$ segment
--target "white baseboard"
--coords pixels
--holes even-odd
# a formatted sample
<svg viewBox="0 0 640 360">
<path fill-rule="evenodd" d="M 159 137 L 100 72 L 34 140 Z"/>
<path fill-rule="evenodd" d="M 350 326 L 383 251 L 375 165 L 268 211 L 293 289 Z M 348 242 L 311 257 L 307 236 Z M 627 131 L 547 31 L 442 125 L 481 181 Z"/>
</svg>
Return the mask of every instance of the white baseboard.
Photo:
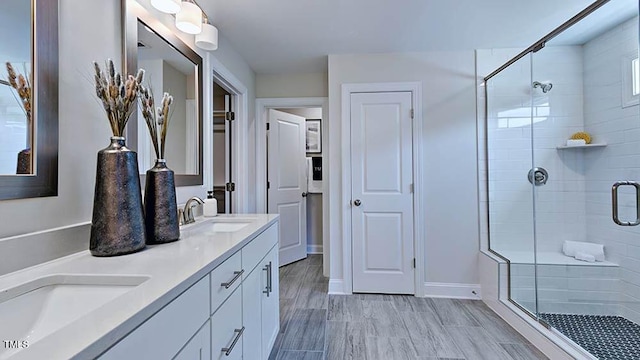
<svg viewBox="0 0 640 360">
<path fill-rule="evenodd" d="M 330 279 L 329 281 L 328 290 L 328 294 L 335 295 L 343 295 L 347 294 L 347 293 L 344 288 L 344 280 L 342 279 Z"/>
<path fill-rule="evenodd" d="M 444 298 L 467 299 L 481 299 L 481 286 L 478 284 L 449 283 L 424 282 L 424 293 L 425 297 Z"/>
<path fill-rule="evenodd" d="M 307 245 L 307 253 L 310 254 L 323 254 L 323 245 Z"/>
</svg>

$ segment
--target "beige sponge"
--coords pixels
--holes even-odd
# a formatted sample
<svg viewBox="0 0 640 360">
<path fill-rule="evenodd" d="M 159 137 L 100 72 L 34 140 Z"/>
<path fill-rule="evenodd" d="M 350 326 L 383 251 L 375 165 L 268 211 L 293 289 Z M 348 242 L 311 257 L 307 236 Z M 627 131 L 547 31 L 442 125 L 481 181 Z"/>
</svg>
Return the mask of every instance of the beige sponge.
<svg viewBox="0 0 640 360">
<path fill-rule="evenodd" d="M 569 138 L 573 140 L 577 140 L 581 139 L 586 141 L 585 142 L 586 144 L 590 144 L 592 139 L 591 138 L 590 134 L 586 132 L 576 132 Z"/>
</svg>

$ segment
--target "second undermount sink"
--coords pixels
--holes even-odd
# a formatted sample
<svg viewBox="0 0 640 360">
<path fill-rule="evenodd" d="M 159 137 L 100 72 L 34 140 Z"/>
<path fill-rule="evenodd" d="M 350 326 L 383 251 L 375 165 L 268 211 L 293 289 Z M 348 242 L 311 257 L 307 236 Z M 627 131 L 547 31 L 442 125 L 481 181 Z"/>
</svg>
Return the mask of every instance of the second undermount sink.
<svg viewBox="0 0 640 360">
<path fill-rule="evenodd" d="M 7 339 L 25 341 L 30 345 L 123 294 L 127 292 L 146 281 L 149 277 L 141 276 L 80 275 L 51 275 L 34 280 L 0 292 L 0 339 Z M 0 360 L 10 356 L 21 349 L 7 349 L 0 346 Z"/>
<path fill-rule="evenodd" d="M 250 222 L 214 222 L 209 225 L 209 230 L 215 232 L 233 232 L 238 231 L 250 224 L 248 223 Z"/>
</svg>

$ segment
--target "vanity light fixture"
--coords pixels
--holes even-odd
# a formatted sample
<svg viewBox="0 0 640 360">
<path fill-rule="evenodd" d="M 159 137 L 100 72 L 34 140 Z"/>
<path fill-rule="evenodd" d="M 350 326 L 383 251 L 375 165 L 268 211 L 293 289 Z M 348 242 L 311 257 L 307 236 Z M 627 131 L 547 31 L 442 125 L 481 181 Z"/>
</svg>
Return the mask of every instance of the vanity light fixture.
<svg viewBox="0 0 640 360">
<path fill-rule="evenodd" d="M 181 9 L 176 15 L 176 27 L 180 30 L 186 33 L 191 34 L 199 34 L 202 32 L 203 18 L 203 12 L 197 4 L 187 1 L 183 1 L 181 5 Z"/>
<path fill-rule="evenodd" d="M 152 6 L 163 13 L 174 14 L 178 13 L 181 9 L 181 0 L 151 0 L 150 2 Z"/>
<path fill-rule="evenodd" d="M 203 50 L 212 51 L 216 50 L 218 47 L 218 31 L 216 27 L 206 22 L 202 26 L 202 33 L 195 35 L 195 45 Z"/>
</svg>

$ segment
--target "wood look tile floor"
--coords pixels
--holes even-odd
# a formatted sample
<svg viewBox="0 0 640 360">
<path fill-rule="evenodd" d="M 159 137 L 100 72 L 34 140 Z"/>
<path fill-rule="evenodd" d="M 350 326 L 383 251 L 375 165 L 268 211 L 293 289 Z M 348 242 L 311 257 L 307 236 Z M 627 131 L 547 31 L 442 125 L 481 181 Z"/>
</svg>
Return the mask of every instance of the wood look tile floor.
<svg viewBox="0 0 640 360">
<path fill-rule="evenodd" d="M 398 360 L 438 359 L 527 360 L 548 359 L 492 311 L 482 301 L 426 298 L 417 298 L 412 296 L 355 294 L 350 296 L 328 295 L 328 279 L 322 276 L 322 255 L 311 255 L 306 259 L 280 268 L 280 331 L 269 360 Z"/>
</svg>

